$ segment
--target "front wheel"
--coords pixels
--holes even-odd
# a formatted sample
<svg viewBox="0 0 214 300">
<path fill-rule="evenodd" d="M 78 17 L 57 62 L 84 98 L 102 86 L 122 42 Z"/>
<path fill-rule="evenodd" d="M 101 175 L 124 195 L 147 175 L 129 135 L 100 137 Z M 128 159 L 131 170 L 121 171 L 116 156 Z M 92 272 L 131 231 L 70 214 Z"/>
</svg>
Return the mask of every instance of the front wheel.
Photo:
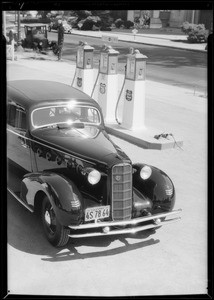
<svg viewBox="0 0 214 300">
<path fill-rule="evenodd" d="M 66 245 L 69 239 L 68 233 L 69 235 L 70 230 L 60 224 L 56 217 L 55 213 L 51 204 L 47 196 L 45 196 L 43 200 L 41 213 L 41 217 L 44 231 L 46 237 L 51 244 L 56 247 L 61 247 Z"/>
</svg>

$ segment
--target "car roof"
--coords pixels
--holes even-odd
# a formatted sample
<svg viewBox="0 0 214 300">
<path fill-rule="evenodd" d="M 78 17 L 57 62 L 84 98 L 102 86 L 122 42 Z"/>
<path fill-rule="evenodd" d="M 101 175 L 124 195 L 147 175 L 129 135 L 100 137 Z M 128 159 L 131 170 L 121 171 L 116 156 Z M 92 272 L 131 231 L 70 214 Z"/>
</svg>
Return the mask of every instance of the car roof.
<svg viewBox="0 0 214 300">
<path fill-rule="evenodd" d="M 98 107 L 97 102 L 90 97 L 84 93 L 66 84 L 53 81 L 37 80 L 17 80 L 15 81 L 8 81 L 7 86 L 8 86 L 7 90 L 7 94 L 9 99 L 15 101 L 24 107 L 29 109 L 30 107 L 39 106 L 45 103 L 50 102 L 50 103 L 69 100 L 74 100 L 78 101 L 82 104 L 92 105 Z"/>
<path fill-rule="evenodd" d="M 47 27 L 47 25 L 42 23 L 30 23 L 32 24 L 27 25 L 29 24 L 25 24 L 24 27 Z"/>
</svg>

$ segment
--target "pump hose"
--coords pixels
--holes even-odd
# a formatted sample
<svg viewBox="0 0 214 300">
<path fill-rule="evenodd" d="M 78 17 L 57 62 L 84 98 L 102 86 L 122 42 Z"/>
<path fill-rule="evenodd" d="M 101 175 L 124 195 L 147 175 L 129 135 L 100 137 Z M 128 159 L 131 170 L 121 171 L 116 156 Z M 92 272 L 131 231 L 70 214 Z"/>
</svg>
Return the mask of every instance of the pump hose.
<svg viewBox="0 0 214 300">
<path fill-rule="evenodd" d="M 76 66 L 75 72 L 71 86 L 73 86 L 76 75 L 77 71 L 77 67 Z"/>
<path fill-rule="evenodd" d="M 99 76 L 100 72 L 100 59 L 99 62 L 98 73 L 93 89 L 92 88 L 91 98 L 93 95 L 94 91 L 96 87 Z"/>
<path fill-rule="evenodd" d="M 76 67 L 75 72 L 71 86 L 73 86 L 76 75 L 77 71 L 77 69 Z"/>
<path fill-rule="evenodd" d="M 97 83 L 99 76 L 100 73 L 98 69 L 98 74 L 96 80 L 92 91 L 91 96 L 92 97 L 97 84 Z"/>
<path fill-rule="evenodd" d="M 121 125 L 121 122 L 119 122 L 118 117 L 118 113 L 117 115 L 118 111 L 118 107 L 121 95 L 123 91 L 125 83 L 125 76 L 124 79 L 121 91 L 120 92 L 116 105 L 115 112 L 115 119 L 118 124 Z"/>
</svg>

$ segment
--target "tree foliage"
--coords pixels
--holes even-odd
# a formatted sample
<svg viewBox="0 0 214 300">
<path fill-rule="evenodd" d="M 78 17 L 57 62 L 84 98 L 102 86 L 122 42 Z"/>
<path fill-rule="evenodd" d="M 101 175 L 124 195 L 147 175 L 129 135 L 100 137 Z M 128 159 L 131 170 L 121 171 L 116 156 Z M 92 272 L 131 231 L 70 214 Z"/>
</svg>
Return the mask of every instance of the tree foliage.
<svg viewBox="0 0 214 300">
<path fill-rule="evenodd" d="M 187 40 L 191 43 L 200 43 L 207 42 L 208 34 L 208 30 L 206 30 L 204 24 L 193 24 L 188 22 L 184 22 L 181 27 L 181 29 L 187 36 L 188 34 Z"/>
</svg>

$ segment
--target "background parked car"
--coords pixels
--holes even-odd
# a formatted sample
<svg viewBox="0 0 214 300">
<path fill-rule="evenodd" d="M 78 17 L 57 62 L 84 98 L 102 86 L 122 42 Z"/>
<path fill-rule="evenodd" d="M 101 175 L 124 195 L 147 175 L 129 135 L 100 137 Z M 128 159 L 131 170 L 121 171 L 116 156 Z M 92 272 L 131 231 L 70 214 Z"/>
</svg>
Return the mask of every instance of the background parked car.
<svg viewBox="0 0 214 300">
<path fill-rule="evenodd" d="M 51 32 L 51 30 L 58 30 L 58 20 L 59 20 L 61 19 L 57 18 L 53 20 L 52 20 L 48 27 L 48 31 Z M 66 33 L 71 33 L 72 29 L 71 25 L 68 24 L 67 21 L 63 20 L 62 22 L 63 24 L 65 34 Z"/>
<path fill-rule="evenodd" d="M 46 25 L 32 24 L 30 25 L 25 25 L 24 27 L 25 37 L 22 41 L 22 47 L 25 48 L 37 49 L 41 50 L 54 49 L 56 42 L 52 41 L 49 41 L 47 37 L 47 29 Z"/>
</svg>

